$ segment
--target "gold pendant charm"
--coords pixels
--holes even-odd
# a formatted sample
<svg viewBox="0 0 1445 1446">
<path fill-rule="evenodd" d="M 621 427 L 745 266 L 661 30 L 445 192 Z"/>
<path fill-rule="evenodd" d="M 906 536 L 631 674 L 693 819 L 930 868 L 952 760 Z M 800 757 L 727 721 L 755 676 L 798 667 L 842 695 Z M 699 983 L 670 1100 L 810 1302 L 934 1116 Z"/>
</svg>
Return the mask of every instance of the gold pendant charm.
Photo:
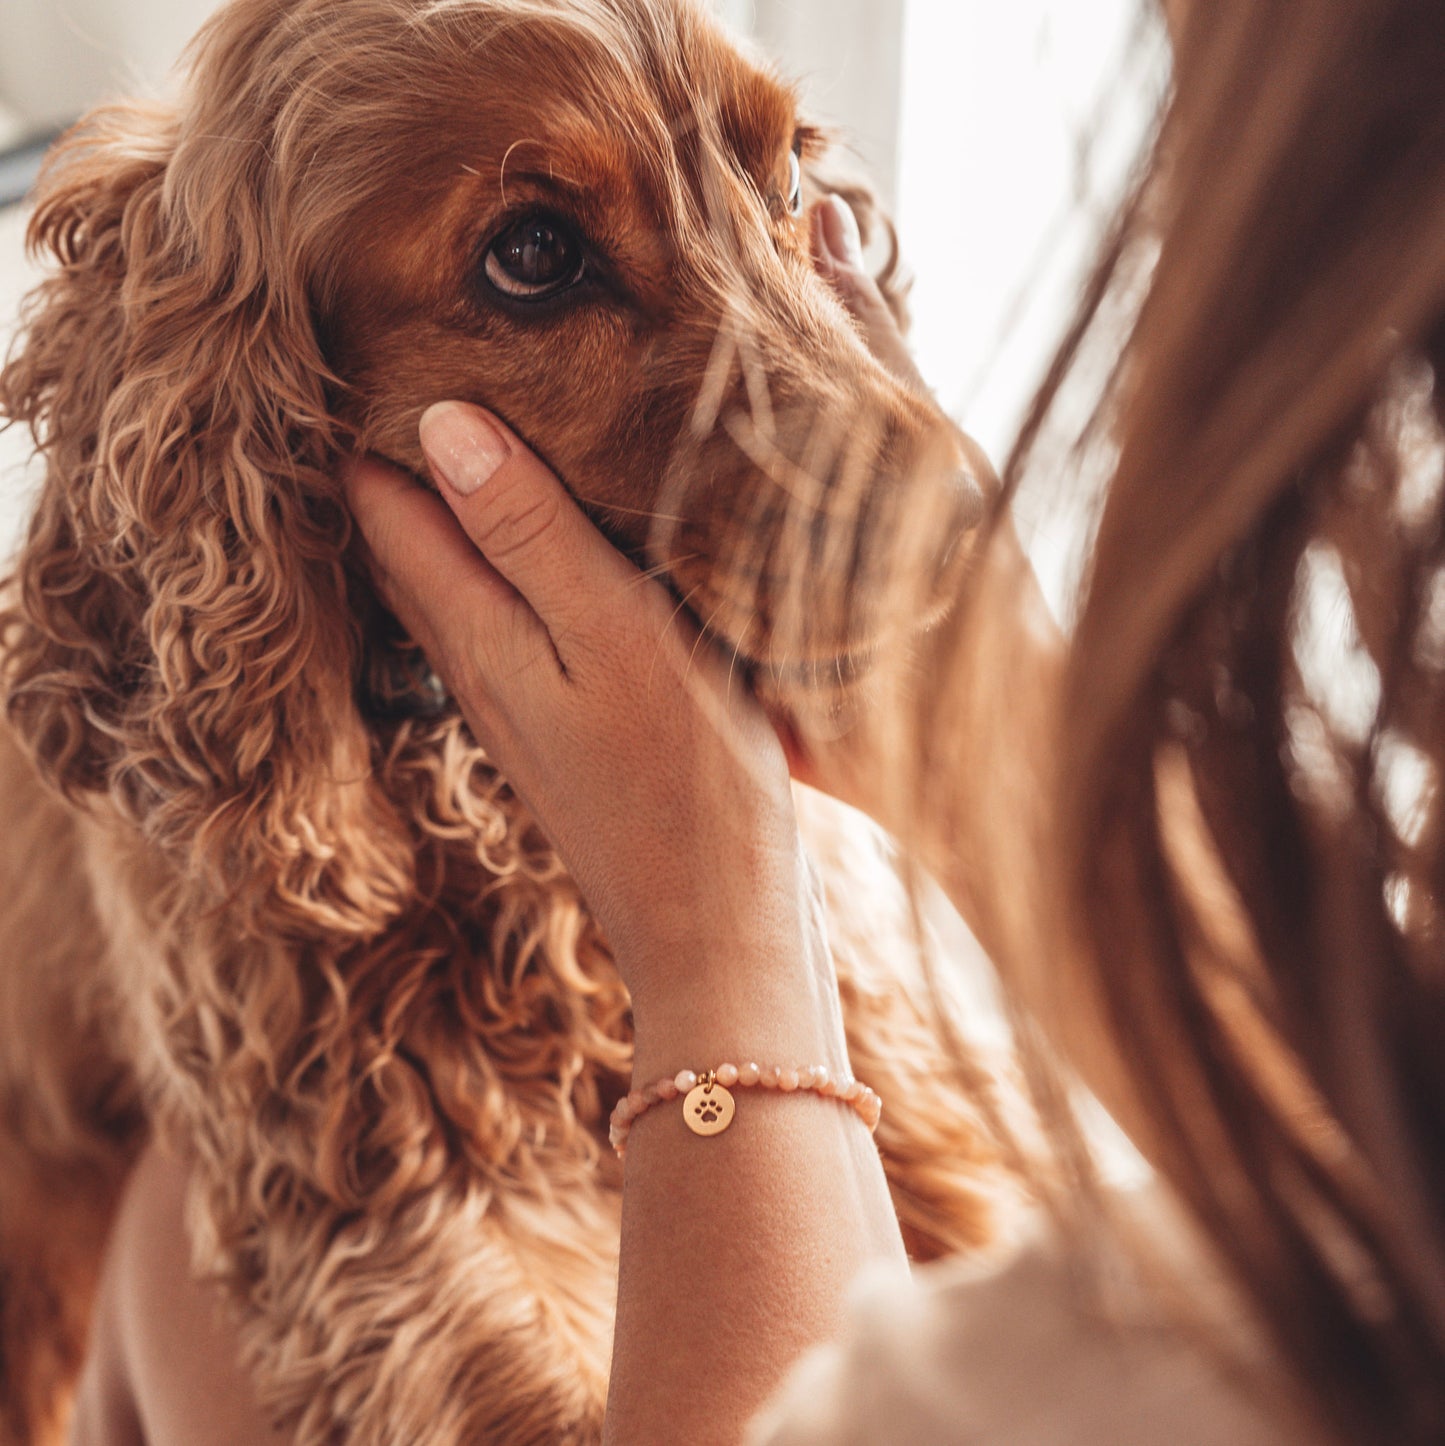
<svg viewBox="0 0 1445 1446">
<path fill-rule="evenodd" d="M 725 1131 L 732 1123 L 735 1113 L 735 1101 L 728 1089 L 716 1083 L 714 1075 L 710 1073 L 686 1095 L 684 1102 L 684 1118 L 689 1129 L 701 1136 L 715 1136 Z"/>
</svg>

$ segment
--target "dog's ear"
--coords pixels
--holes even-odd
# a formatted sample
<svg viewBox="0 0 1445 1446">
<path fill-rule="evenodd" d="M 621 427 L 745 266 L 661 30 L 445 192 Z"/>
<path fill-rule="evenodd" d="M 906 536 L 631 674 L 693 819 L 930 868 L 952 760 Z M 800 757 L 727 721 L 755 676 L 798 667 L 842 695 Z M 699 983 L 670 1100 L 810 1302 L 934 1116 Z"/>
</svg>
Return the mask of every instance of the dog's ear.
<svg viewBox="0 0 1445 1446">
<path fill-rule="evenodd" d="M 228 887 L 252 892 L 272 924 L 292 910 L 298 927 L 368 933 L 382 926 L 409 888 L 410 857 L 400 823 L 371 778 L 370 744 L 353 699 L 359 657 L 342 559 L 350 528 L 334 474 L 339 442 L 325 402 L 328 380 L 295 264 L 272 232 L 258 147 L 186 151 L 174 113 L 126 105 L 99 112 L 59 146 L 43 173 L 28 241 L 60 266 L 28 299 L 21 333 L 0 377 L 0 417 L 32 427 L 47 474 L 3 618 L 4 694 L 9 716 L 43 772 L 74 799 L 106 794 L 159 846 Z"/>
<path fill-rule="evenodd" d="M 857 218 L 867 257 L 875 268 L 875 280 L 905 336 L 911 327 L 908 299 L 914 282 L 904 263 L 896 226 L 873 186 L 848 164 L 835 143 L 815 158 L 806 158 L 804 165 L 805 195 L 809 202 L 835 193 L 847 202 Z"/>
</svg>

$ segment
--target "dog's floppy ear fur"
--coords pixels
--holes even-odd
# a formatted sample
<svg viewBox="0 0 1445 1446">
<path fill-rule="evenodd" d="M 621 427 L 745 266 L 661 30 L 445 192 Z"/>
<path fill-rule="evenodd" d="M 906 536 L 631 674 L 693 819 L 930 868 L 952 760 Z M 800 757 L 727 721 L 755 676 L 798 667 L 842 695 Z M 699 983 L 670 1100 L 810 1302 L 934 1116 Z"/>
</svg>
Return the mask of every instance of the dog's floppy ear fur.
<svg viewBox="0 0 1445 1446">
<path fill-rule="evenodd" d="M 28 241 L 61 266 L 29 299 L 20 338 L 0 377 L 0 416 L 33 428 L 47 475 L 3 620 L 4 694 L 9 716 L 46 777 L 75 800 L 106 793 L 160 846 L 230 889 L 263 898 L 273 928 L 278 900 L 305 927 L 368 935 L 383 926 L 407 893 L 411 864 L 402 825 L 370 777 L 370 746 L 352 697 L 359 656 L 342 561 L 349 527 L 333 474 L 339 441 L 325 401 L 328 380 L 296 262 L 269 232 L 263 147 L 206 135 L 181 136 L 174 112 L 126 105 L 97 113 L 58 147 L 43 175 Z M 228 897 L 245 919 L 245 894 Z"/>
</svg>

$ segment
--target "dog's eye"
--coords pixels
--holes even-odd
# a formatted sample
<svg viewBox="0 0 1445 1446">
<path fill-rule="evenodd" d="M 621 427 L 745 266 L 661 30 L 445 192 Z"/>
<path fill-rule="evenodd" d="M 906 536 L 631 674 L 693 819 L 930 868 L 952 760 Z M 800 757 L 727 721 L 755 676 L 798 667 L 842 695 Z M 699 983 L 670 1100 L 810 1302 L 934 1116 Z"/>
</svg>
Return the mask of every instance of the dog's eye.
<svg viewBox="0 0 1445 1446">
<path fill-rule="evenodd" d="M 533 216 L 513 225 L 493 242 L 485 258 L 485 275 L 495 288 L 509 297 L 526 300 L 537 300 L 563 291 L 580 280 L 585 269 L 585 259 L 581 243 L 576 236 L 560 223 L 547 217 Z"/>
<path fill-rule="evenodd" d="M 803 181 L 800 151 L 796 148 L 790 154 L 790 178 L 788 204 L 790 213 L 795 216 L 801 216 L 803 209 Z"/>
</svg>

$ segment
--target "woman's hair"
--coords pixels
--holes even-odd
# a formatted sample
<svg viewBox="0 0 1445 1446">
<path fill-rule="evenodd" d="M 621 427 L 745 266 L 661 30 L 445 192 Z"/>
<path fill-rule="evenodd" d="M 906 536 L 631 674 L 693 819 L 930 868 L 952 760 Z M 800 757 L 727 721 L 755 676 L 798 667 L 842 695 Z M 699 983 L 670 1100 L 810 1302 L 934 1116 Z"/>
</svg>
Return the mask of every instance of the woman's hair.
<svg viewBox="0 0 1445 1446">
<path fill-rule="evenodd" d="M 1033 483 L 1096 347 L 1129 305 L 1128 333 L 1079 452 L 1111 459 L 1064 667 L 1056 756 L 1048 765 L 1030 904 L 1074 976 L 1082 974 L 1127 1081 L 1131 1122 L 1211 1243 L 1323 1427 L 1354 1443 L 1445 1440 L 1445 579 L 1441 368 L 1445 362 L 1445 9 L 1435 0 L 1200 0 L 1180 19 L 1173 80 L 1152 153 L 1007 469 L 1010 487 Z M 965 677 L 940 685 L 926 723 L 932 789 Z"/>
</svg>

